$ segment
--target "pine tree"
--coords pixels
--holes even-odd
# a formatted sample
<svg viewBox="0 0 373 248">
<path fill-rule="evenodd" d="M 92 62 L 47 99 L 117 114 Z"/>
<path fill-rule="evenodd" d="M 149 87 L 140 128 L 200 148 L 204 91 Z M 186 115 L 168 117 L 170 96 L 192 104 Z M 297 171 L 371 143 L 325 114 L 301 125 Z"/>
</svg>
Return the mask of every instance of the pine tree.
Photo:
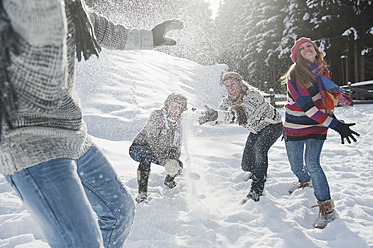
<svg viewBox="0 0 373 248">
<path fill-rule="evenodd" d="M 278 79 L 284 71 L 283 64 L 278 58 L 280 53 L 279 48 L 284 28 L 283 24 L 284 14 L 283 10 L 286 5 L 286 1 L 282 0 L 268 1 L 270 0 L 263 0 L 261 1 L 254 1 L 253 8 L 250 9 L 247 19 L 250 24 L 248 29 L 246 31 L 245 41 L 247 45 L 245 53 L 245 59 L 247 63 L 250 74 L 249 77 L 252 84 L 263 90 L 267 91 L 272 88 L 278 91 L 280 86 Z"/>
<path fill-rule="evenodd" d="M 221 5 L 219 9 L 218 15 L 215 20 L 216 24 L 216 30 L 218 34 L 218 38 L 217 47 L 219 48 L 218 53 L 218 63 L 223 63 L 228 65 L 231 71 L 235 71 L 241 73 L 245 77 L 244 64 L 242 63 L 245 47 L 246 45 L 244 41 L 245 27 L 244 17 L 245 15 L 245 6 L 252 1 L 248 0 L 225 0 Z"/>
</svg>

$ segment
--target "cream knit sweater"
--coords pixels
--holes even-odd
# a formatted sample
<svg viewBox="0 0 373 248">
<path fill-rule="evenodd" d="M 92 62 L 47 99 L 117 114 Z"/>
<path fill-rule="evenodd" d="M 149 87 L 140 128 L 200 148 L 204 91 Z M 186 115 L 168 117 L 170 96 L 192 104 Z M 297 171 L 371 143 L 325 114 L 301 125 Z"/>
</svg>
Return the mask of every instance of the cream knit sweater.
<svg viewBox="0 0 373 248">
<path fill-rule="evenodd" d="M 74 26 L 69 13 L 62 0 L 3 0 L 3 6 L 10 19 L 13 30 L 19 34 L 18 49 L 21 53 L 17 56 L 11 55 L 12 64 L 9 70 L 9 76 L 19 99 L 19 108 L 16 113 L 12 113 L 14 129 L 11 129 L 3 122 L 3 134 L 0 145 L 0 173 L 7 175 L 52 159 L 61 158 L 77 159 L 86 152 L 91 145 L 91 140 L 87 133 L 85 124 L 82 119 L 82 113 L 78 97 L 74 90 L 75 72 L 75 47 Z M 128 30 L 124 26 L 115 24 L 89 10 L 87 11 L 94 28 L 97 40 L 102 47 L 109 49 L 153 49 L 152 31 L 148 30 Z"/>
</svg>

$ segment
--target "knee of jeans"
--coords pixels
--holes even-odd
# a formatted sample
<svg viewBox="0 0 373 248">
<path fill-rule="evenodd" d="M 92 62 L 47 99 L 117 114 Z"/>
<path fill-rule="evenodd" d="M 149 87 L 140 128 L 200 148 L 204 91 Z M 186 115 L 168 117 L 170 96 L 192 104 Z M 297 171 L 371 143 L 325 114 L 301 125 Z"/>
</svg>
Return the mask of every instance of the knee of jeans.
<svg viewBox="0 0 373 248">
<path fill-rule="evenodd" d="M 249 166 L 245 165 L 246 164 L 241 164 L 242 170 L 245 171 L 250 171 Z"/>
<path fill-rule="evenodd" d="M 124 217 L 122 216 L 126 215 L 133 219 L 135 209 L 135 205 L 131 195 L 128 193 L 121 181 L 117 179 L 119 186 L 120 184 L 120 189 L 122 193 L 122 199 L 121 206 L 119 210 L 121 212 L 120 215 L 120 216 Z M 123 208 L 124 210 L 124 215 L 123 212 Z"/>
<path fill-rule="evenodd" d="M 290 165 L 291 169 L 293 172 L 302 171 L 304 166 L 302 165 L 304 164 L 299 165 L 293 164 L 291 163 Z"/>
<path fill-rule="evenodd" d="M 311 173 L 317 173 L 322 171 L 322 169 L 320 163 L 314 162 L 306 162 L 306 167 L 308 172 Z"/>
<path fill-rule="evenodd" d="M 152 162 L 152 154 L 150 150 L 143 146 L 138 145 L 136 146 L 131 146 L 129 152 L 130 157 L 135 161 L 138 162 L 144 161 L 149 163 Z"/>
<path fill-rule="evenodd" d="M 115 235 L 113 235 L 116 236 L 114 243 L 115 242 L 123 243 L 129 234 L 132 226 L 135 214 L 135 205 L 133 200 L 131 196 L 126 192 L 123 199 L 121 206 L 118 210 L 117 213 L 117 221 L 115 227 Z"/>
<path fill-rule="evenodd" d="M 129 234 L 132 226 L 135 214 L 135 205 L 133 200 L 130 194 L 126 190 L 121 182 L 117 178 L 117 180 L 120 185 L 122 194 L 121 194 L 119 202 L 117 206 L 113 209 L 111 214 L 109 213 L 104 217 L 100 219 L 100 228 L 103 230 L 111 230 L 110 234 L 111 233 L 106 241 L 109 245 L 115 245 L 112 247 L 121 247 L 116 245 L 123 244 L 125 240 Z"/>
<path fill-rule="evenodd" d="M 118 213 L 117 217 L 117 221 L 116 228 L 123 232 L 128 231 L 128 233 L 133 221 L 135 213 L 135 205 L 133 200 L 131 196 L 128 194 L 123 201 L 123 202 L 120 208 L 117 212 Z"/>
</svg>

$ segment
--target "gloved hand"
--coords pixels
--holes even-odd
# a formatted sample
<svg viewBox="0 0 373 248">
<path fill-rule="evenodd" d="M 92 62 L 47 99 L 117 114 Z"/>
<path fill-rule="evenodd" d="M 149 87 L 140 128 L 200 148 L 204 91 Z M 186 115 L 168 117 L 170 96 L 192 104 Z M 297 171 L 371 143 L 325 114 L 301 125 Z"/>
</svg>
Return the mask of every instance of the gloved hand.
<svg viewBox="0 0 373 248">
<path fill-rule="evenodd" d="M 177 148 L 174 147 L 170 149 L 168 156 L 169 159 L 173 159 L 177 160 L 178 159 L 180 155 L 179 156 L 179 152 Z"/>
<path fill-rule="evenodd" d="M 176 45 L 176 41 L 173 39 L 166 37 L 165 36 L 168 31 L 175 29 L 179 30 L 183 28 L 183 22 L 182 22 L 178 20 L 169 20 L 157 25 L 152 29 L 153 37 L 153 42 L 154 46 L 171 45 Z"/>
<path fill-rule="evenodd" d="M 199 118 L 199 124 L 201 125 L 208 122 L 215 121 L 218 119 L 218 112 L 215 110 L 211 108 L 207 105 L 205 105 L 206 110 L 202 112 L 200 117 Z"/>
<path fill-rule="evenodd" d="M 338 124 L 335 130 L 341 135 L 341 143 L 344 144 L 344 139 L 346 139 L 350 145 L 350 142 L 351 144 L 350 137 L 354 142 L 358 141 L 356 139 L 353 135 L 361 136 L 358 133 L 350 129 L 350 125 L 351 126 L 355 125 L 355 123 L 346 124 L 341 122 L 341 123 Z"/>
</svg>

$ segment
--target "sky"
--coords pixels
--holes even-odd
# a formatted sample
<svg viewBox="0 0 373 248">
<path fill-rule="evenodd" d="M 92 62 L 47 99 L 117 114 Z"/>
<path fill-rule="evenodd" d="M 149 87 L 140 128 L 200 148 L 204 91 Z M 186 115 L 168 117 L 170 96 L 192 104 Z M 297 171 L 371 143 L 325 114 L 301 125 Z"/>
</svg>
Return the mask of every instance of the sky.
<svg viewBox="0 0 373 248">
<path fill-rule="evenodd" d="M 217 126 L 199 125 L 196 119 L 206 103 L 215 109 L 226 92 L 219 83 L 220 74 L 228 69 L 226 65 L 203 66 L 191 61 L 171 56 L 155 51 L 110 51 L 103 49 L 99 59 L 93 58 L 86 62 L 78 63 L 76 89 L 81 99 L 84 115 L 90 134 L 112 164 L 129 193 L 135 198 L 137 194 L 136 172 L 138 164 L 129 157 L 128 149 L 133 139 L 147 120 L 152 110 L 160 108 L 169 93 L 178 92 L 187 96 L 189 109 L 183 116 L 183 142 L 181 160 L 185 163 L 182 175 L 176 179 L 178 185 L 173 189 L 168 189 L 162 184 L 166 174 L 162 166 L 152 165 L 149 186 L 149 203 L 136 204 L 136 213 L 131 233 L 125 242 L 126 248 L 245 248 L 249 247 L 304 248 L 345 248 L 355 247 L 364 248 L 373 247 L 373 131 L 371 127 L 373 120 L 373 109 L 371 105 L 356 105 L 352 107 L 336 109 L 336 116 L 348 123 L 355 122 L 354 130 L 360 133 L 357 144 L 341 145 L 339 135 L 330 129 L 322 154 L 321 162 L 329 182 L 332 195 L 340 218 L 331 223 L 323 230 L 312 228 L 318 216 L 318 208 L 312 208 L 316 203 L 312 187 L 296 191 L 290 196 L 287 191 L 296 179 L 290 169 L 283 141 L 279 139 L 269 151 L 268 180 L 262 197 L 259 202 L 250 201 L 241 206 L 241 201 L 250 190 L 250 181 L 240 167 L 241 157 L 249 131 L 237 125 L 225 124 Z M 32 218 L 10 186 L 5 181 L 4 177 L 0 175 L 0 248 L 42 248 L 49 247 L 44 241 Z M 198 108 L 193 113 L 192 107 Z"/>
</svg>

